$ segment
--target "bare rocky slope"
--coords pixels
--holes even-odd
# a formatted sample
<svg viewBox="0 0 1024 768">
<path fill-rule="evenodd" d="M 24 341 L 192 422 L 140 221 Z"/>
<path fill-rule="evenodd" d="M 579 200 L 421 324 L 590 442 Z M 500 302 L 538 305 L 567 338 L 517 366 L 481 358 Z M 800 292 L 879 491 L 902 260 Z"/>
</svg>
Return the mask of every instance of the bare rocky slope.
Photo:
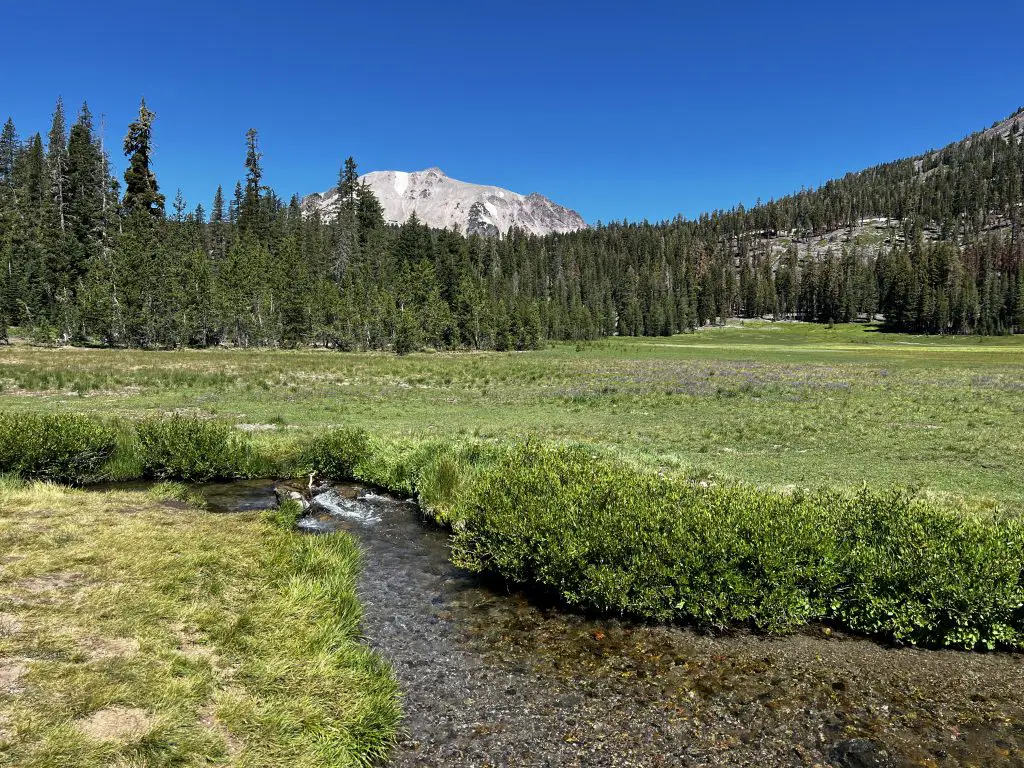
<svg viewBox="0 0 1024 768">
<path fill-rule="evenodd" d="M 802 260 L 822 261 L 832 254 L 840 254 L 846 249 L 852 249 L 861 256 L 877 257 L 880 252 L 906 242 L 902 219 L 881 216 L 861 218 L 854 224 L 814 235 L 785 230 L 763 234 L 762 238 L 775 264 L 793 247 Z M 936 168 L 926 169 L 944 153 L 968 144 L 979 138 L 986 139 L 997 137 L 1007 140 L 1024 141 L 1024 106 L 1008 117 L 939 150 L 931 150 L 912 159 L 916 171 L 924 177 L 936 172 Z M 1012 223 L 1003 211 L 991 211 L 981 230 L 987 234 L 1010 233 Z M 944 239 L 935 223 L 931 222 L 924 224 L 922 234 L 925 241 L 932 242 Z M 962 240 L 955 236 L 954 240 L 962 244 Z"/>
<path fill-rule="evenodd" d="M 361 178 L 379 199 L 387 221 L 398 224 L 405 223 L 414 212 L 422 223 L 435 228 L 455 229 L 463 234 L 499 235 L 507 233 L 513 227 L 538 235 L 573 231 L 587 228 L 587 224 L 577 212 L 559 205 L 537 193 L 522 195 L 499 187 L 478 185 L 451 178 L 437 167 L 418 172 L 378 171 L 365 174 Z M 307 212 L 318 211 L 325 217 L 333 216 L 336 210 L 337 192 L 336 187 L 324 193 L 309 195 L 302 203 Z"/>
</svg>

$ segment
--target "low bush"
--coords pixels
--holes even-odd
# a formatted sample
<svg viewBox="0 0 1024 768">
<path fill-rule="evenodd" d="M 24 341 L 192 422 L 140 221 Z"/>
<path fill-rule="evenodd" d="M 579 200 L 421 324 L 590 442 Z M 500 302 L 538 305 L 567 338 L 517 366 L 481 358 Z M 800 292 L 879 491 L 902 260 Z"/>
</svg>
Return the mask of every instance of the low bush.
<svg viewBox="0 0 1024 768">
<path fill-rule="evenodd" d="M 1024 646 L 1024 525 L 1018 516 L 978 516 L 960 511 L 951 512 L 896 490 L 881 494 L 864 492 L 834 511 L 840 572 L 842 576 L 841 588 L 832 603 L 830 615 L 849 627 L 865 633 L 887 635 L 907 642 L 965 647 Z"/>
<path fill-rule="evenodd" d="M 500 460 L 480 471 L 470 491 L 462 493 L 452 516 L 457 520 L 453 554 L 458 565 L 555 592 L 569 604 L 596 611 L 663 620 L 685 619 L 716 628 L 743 621 L 768 632 L 784 632 L 812 620 L 835 620 L 855 630 L 911 643 L 965 647 L 1020 646 L 1024 640 L 1024 529 L 1017 520 L 952 513 L 903 492 L 846 494 L 837 492 L 791 493 L 732 485 L 700 485 L 680 476 L 664 476 L 593 456 L 581 449 L 526 444 L 511 447 Z"/>
<path fill-rule="evenodd" d="M 251 476 L 263 474 L 260 458 L 253 451 L 249 441 L 233 430 L 230 425 L 222 422 L 175 416 L 144 421 L 136 425 L 137 446 L 142 472 L 145 477 L 157 479 L 176 479 L 195 482 Z"/>
<path fill-rule="evenodd" d="M 82 415 L 70 413 L 56 414 L 0 413 L 0 473 L 11 473 L 26 478 L 47 480 L 64 483 L 83 483 L 101 479 L 103 468 L 117 448 L 117 430 L 108 423 Z"/>
</svg>

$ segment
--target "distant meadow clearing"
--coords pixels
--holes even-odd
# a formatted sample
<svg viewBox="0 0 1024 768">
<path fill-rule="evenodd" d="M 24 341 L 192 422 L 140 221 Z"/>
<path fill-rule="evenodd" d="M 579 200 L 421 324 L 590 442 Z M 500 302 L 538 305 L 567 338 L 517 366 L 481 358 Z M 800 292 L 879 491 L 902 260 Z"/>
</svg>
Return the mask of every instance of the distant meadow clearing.
<svg viewBox="0 0 1024 768">
<path fill-rule="evenodd" d="M 912 487 L 927 492 L 1019 508 L 1024 499 L 1024 436 L 1024 338 L 932 337 L 882 333 L 872 326 L 745 323 L 662 339 L 621 338 L 514 353 L 419 353 L 401 357 L 382 353 L 340 353 L 324 350 L 223 350 L 139 351 L 15 346 L 0 349 L 0 411 L 72 411 L 134 419 L 174 412 L 228 421 L 264 440 L 275 441 L 332 425 L 359 427 L 379 436 L 468 436 L 503 439 L 532 436 L 558 441 L 585 442 L 605 453 L 653 467 L 678 468 L 770 486 Z"/>
</svg>

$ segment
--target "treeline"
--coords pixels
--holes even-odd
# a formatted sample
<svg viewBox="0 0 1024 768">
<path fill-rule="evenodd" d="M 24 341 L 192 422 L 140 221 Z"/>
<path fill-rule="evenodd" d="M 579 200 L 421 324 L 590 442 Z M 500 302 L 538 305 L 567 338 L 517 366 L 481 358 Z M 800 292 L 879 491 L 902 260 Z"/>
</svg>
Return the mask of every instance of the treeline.
<svg viewBox="0 0 1024 768">
<path fill-rule="evenodd" d="M 10 118 L 0 134 L 0 327 L 18 326 L 38 341 L 148 347 L 314 345 L 343 349 L 475 348 L 504 350 L 534 348 L 546 340 L 589 339 L 611 335 L 668 335 L 732 317 L 776 317 L 828 322 L 883 317 L 894 329 L 935 333 L 1008 333 L 1024 331 L 1024 260 L 1019 235 L 1024 199 L 1024 155 L 1016 122 L 1007 136 L 979 134 L 934 154 L 884 165 L 776 201 L 657 224 L 613 224 L 569 234 L 537 237 L 515 231 L 496 239 L 430 229 L 413 220 L 390 227 L 350 157 L 340 169 L 338 210 L 329 217 L 304 212 L 297 196 L 285 202 L 264 184 L 257 132 L 246 134 L 245 177 L 228 194 L 218 187 L 210 209 L 189 206 L 180 193 L 168 205 L 157 181 L 152 159 L 154 114 L 143 103 L 122 144 L 128 163 L 122 185 L 111 173 L 108 156 L 85 104 L 68 130 L 63 104 L 58 101 L 49 135 L 20 138 Z M 894 219 L 888 243 L 868 248 L 854 238 L 822 253 L 809 246 L 815 236 L 855 226 L 864 216 Z"/>
</svg>

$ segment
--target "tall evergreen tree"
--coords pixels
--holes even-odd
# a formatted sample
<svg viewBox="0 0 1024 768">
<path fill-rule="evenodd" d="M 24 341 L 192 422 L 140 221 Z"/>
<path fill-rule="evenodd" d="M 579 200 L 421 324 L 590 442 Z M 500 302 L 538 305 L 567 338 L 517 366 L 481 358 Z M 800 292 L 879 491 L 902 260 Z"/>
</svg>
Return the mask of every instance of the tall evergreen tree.
<svg viewBox="0 0 1024 768">
<path fill-rule="evenodd" d="M 210 217 L 211 224 L 220 224 L 225 220 L 224 199 L 222 186 L 218 185 L 213 200 Z"/>
<path fill-rule="evenodd" d="M 261 210 L 262 180 L 263 172 L 261 164 L 262 154 L 259 150 L 258 143 L 258 132 L 251 127 L 246 134 L 246 157 L 245 161 L 246 179 L 243 195 L 239 203 L 238 212 L 238 221 L 240 228 L 244 231 L 261 228 Z"/>
<path fill-rule="evenodd" d="M 106 175 L 106 163 L 99 144 L 94 135 L 92 117 L 87 105 L 83 103 L 78 119 L 71 129 L 68 147 L 68 160 L 67 209 L 70 228 L 85 258 L 91 256 L 104 234 L 104 198 L 110 182 Z"/>
<path fill-rule="evenodd" d="M 153 148 L 152 126 L 156 116 L 147 108 L 144 98 L 140 104 L 138 118 L 130 124 L 124 142 L 124 152 L 130 161 L 124 175 L 126 186 L 123 206 L 129 215 L 140 212 L 146 213 L 153 217 L 160 218 L 164 215 L 165 197 L 160 193 L 156 176 L 151 167 Z"/>
<path fill-rule="evenodd" d="M 15 158 L 19 149 L 18 138 L 13 120 L 8 117 L 0 134 L 0 189 L 12 181 Z"/>
<path fill-rule="evenodd" d="M 65 229 L 68 177 L 68 138 L 62 98 L 58 97 L 52 119 L 51 128 L 48 136 L 47 159 L 47 165 L 50 176 L 50 192 L 53 204 L 53 212 L 56 217 L 57 225 L 62 233 Z"/>
</svg>

